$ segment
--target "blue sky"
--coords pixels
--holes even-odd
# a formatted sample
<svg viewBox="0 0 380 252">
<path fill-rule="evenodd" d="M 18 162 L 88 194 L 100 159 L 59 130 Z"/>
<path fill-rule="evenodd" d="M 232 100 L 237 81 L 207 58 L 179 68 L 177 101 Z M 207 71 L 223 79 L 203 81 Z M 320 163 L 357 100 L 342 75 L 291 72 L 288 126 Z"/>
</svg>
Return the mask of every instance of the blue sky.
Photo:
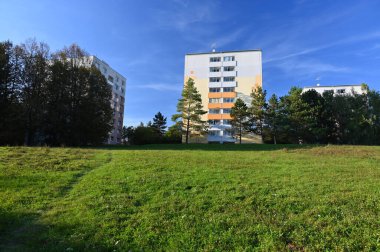
<svg viewBox="0 0 380 252">
<path fill-rule="evenodd" d="M 308 0 L 267 0 L 245 1 L 177 0 L 125 1 L 119 0 L 97 1 L 65 1 L 61 0 L 39 1 L 0 0 L 0 40 L 10 40 L 18 44 L 31 37 L 49 43 L 52 52 L 72 43 L 78 43 L 82 48 L 104 60 L 127 78 L 125 114 L 124 124 L 129 126 L 150 120 L 156 112 L 160 111 L 169 118 L 174 114 L 183 83 L 184 57 L 186 53 L 211 51 L 212 47 L 216 47 L 217 51 L 253 49 L 263 49 L 263 87 L 271 94 L 284 95 L 291 86 L 300 86 L 338 84 L 353 84 L 365 82 L 373 89 L 380 90 L 380 1 L 374 0 L 316 1 Z"/>
</svg>

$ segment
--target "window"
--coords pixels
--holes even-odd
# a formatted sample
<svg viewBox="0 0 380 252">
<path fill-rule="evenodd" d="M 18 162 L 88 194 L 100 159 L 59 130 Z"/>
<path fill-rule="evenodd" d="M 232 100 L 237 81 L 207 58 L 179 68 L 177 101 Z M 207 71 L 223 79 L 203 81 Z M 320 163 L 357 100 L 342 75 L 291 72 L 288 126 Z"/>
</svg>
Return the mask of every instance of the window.
<svg viewBox="0 0 380 252">
<path fill-rule="evenodd" d="M 211 57 L 210 60 L 210 62 L 220 62 L 221 60 L 221 58 L 219 57 Z"/>
<path fill-rule="evenodd" d="M 220 92 L 222 90 L 219 88 L 209 88 L 209 92 L 212 93 Z"/>
<path fill-rule="evenodd" d="M 223 102 L 226 103 L 233 103 L 234 102 L 234 98 L 223 98 Z"/>
<path fill-rule="evenodd" d="M 344 94 L 345 93 L 345 89 L 337 89 L 336 93 L 339 94 Z"/>
<path fill-rule="evenodd" d="M 219 67 L 210 67 L 210 72 L 220 72 L 221 68 Z"/>
<path fill-rule="evenodd" d="M 119 82 L 119 77 L 117 75 L 116 80 L 116 82 Z"/>
<path fill-rule="evenodd" d="M 223 59 L 223 61 L 235 61 L 235 57 L 233 56 L 225 56 Z"/>
<path fill-rule="evenodd" d="M 220 109 L 209 109 L 209 114 L 220 114 Z"/>
<path fill-rule="evenodd" d="M 226 68 L 225 66 L 223 70 L 227 72 L 228 71 L 234 71 L 235 69 L 235 67 L 233 66 L 226 66 Z"/>
<path fill-rule="evenodd" d="M 225 129 L 223 133 L 224 136 L 233 136 L 233 131 L 230 129 Z"/>
<path fill-rule="evenodd" d="M 125 81 L 122 81 L 122 86 L 126 85 L 125 84 Z"/>
<path fill-rule="evenodd" d="M 124 93 L 124 89 L 122 88 L 121 87 L 121 92 Z"/>
<path fill-rule="evenodd" d="M 209 80 L 209 82 L 220 82 L 221 78 L 219 77 L 210 77 Z"/>
<path fill-rule="evenodd" d="M 220 136 L 220 131 L 216 130 L 212 130 L 214 131 L 209 131 L 208 134 L 210 136 Z"/>
<path fill-rule="evenodd" d="M 231 76 L 232 77 L 223 77 L 223 80 L 224 82 L 228 82 L 235 81 L 235 77 Z"/>
<path fill-rule="evenodd" d="M 107 70 L 104 66 L 103 68 L 103 72 L 106 73 L 107 73 Z"/>
<path fill-rule="evenodd" d="M 224 119 L 223 121 L 223 125 L 231 125 L 231 120 Z"/>
<path fill-rule="evenodd" d="M 234 92 L 235 91 L 234 87 L 225 87 L 227 88 L 223 88 L 223 92 Z"/>
<path fill-rule="evenodd" d="M 112 82 L 114 81 L 114 78 L 113 77 L 109 75 L 108 78 L 109 81 Z"/>
<path fill-rule="evenodd" d="M 119 86 L 117 85 L 115 85 L 115 89 L 118 90 L 119 88 Z"/>
<path fill-rule="evenodd" d="M 231 109 L 227 108 L 229 109 L 223 109 L 223 114 L 230 114 L 231 113 Z"/>
<path fill-rule="evenodd" d="M 209 98 L 209 103 L 220 103 L 220 98 Z"/>
<path fill-rule="evenodd" d="M 210 125 L 219 125 L 220 124 L 220 120 L 210 120 L 208 121 Z"/>
</svg>

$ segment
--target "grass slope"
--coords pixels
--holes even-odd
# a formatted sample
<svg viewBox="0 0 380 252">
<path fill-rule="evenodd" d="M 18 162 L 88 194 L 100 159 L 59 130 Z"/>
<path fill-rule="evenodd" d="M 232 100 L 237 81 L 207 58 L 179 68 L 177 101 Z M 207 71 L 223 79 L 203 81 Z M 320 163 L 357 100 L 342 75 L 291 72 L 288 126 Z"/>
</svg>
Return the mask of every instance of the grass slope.
<svg viewBox="0 0 380 252">
<path fill-rule="evenodd" d="M 166 145 L 137 147 L 92 149 L 0 147 L 0 250 L 27 251 L 45 250 L 52 251 L 76 251 L 80 250 L 125 251 L 175 251 L 278 250 L 377 250 L 380 246 L 380 148 L 357 146 L 315 146 L 227 145 Z"/>
</svg>

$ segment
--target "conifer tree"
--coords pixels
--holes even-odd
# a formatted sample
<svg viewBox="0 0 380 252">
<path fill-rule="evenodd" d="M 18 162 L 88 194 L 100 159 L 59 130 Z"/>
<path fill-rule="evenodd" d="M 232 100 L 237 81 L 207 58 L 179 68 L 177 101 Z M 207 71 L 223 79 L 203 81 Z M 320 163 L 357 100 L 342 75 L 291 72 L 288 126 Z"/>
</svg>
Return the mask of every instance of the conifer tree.
<svg viewBox="0 0 380 252">
<path fill-rule="evenodd" d="M 178 114 L 173 115 L 172 118 L 173 121 L 181 123 L 183 132 L 185 133 L 185 142 L 189 143 L 190 134 L 196 132 L 201 133 L 206 130 L 206 122 L 201 120 L 201 116 L 207 113 L 203 108 L 201 96 L 197 89 L 196 89 L 194 80 L 191 78 L 189 78 L 184 87 L 182 94 L 182 98 L 178 100 L 177 109 Z"/>
</svg>

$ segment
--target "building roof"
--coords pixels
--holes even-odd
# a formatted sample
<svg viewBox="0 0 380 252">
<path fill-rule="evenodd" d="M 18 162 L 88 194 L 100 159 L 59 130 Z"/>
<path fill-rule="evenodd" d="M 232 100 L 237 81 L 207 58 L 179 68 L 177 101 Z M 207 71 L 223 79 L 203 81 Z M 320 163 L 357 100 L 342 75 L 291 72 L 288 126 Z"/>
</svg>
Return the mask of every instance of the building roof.
<svg viewBox="0 0 380 252">
<path fill-rule="evenodd" d="M 188 53 L 185 55 L 195 55 L 210 54 L 214 54 L 227 53 L 231 53 L 248 52 L 262 52 L 262 50 L 260 49 L 252 49 L 250 50 L 239 50 L 233 51 L 235 50 L 229 51 L 218 51 L 212 52 L 211 50 L 211 52 L 195 53 Z"/>
<path fill-rule="evenodd" d="M 313 86 L 309 86 L 303 87 L 304 89 L 307 88 L 331 88 L 346 87 L 357 87 L 359 86 L 360 88 L 361 84 L 348 84 L 346 85 L 327 85 Z"/>
</svg>

